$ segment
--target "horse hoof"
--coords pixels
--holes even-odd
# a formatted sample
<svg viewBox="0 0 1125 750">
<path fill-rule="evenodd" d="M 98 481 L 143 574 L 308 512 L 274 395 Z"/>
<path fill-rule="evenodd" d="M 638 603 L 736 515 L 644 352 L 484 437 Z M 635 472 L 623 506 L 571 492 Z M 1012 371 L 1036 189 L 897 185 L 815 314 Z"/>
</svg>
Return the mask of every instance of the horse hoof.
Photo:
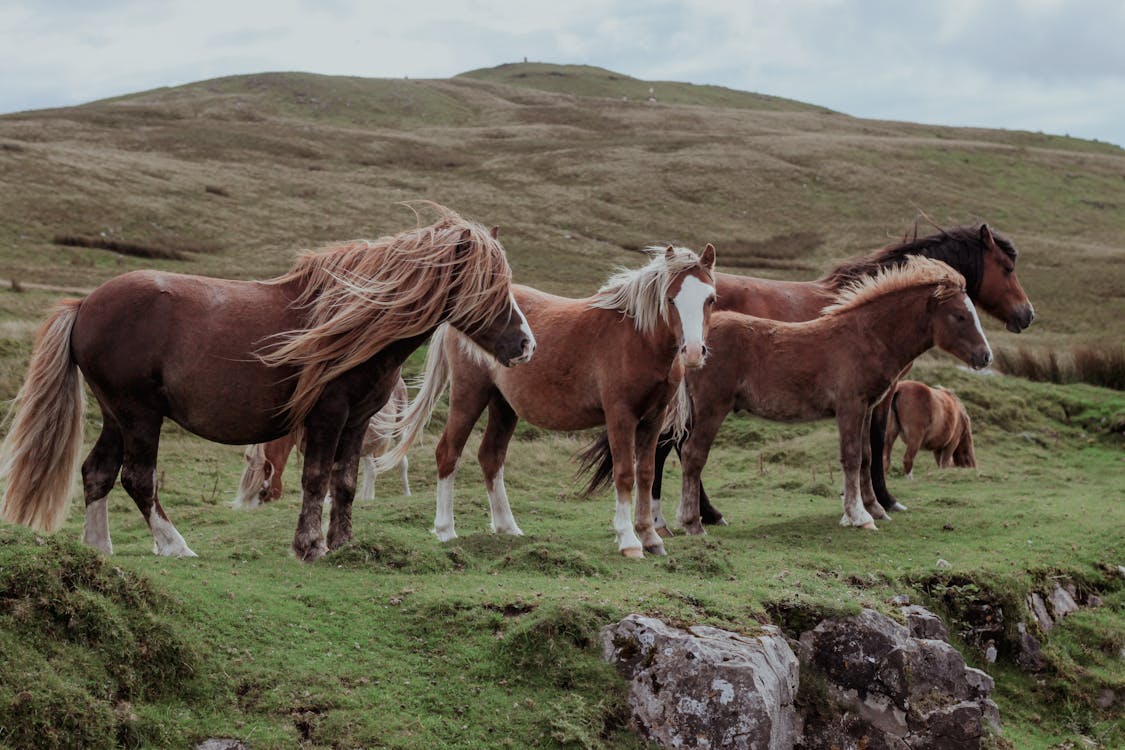
<svg viewBox="0 0 1125 750">
<path fill-rule="evenodd" d="M 859 528 L 866 530 L 875 531 L 879 531 L 876 525 L 873 521 L 869 521 L 859 526 Z"/>
<path fill-rule="evenodd" d="M 704 525 L 721 526 L 728 526 L 729 524 L 723 516 L 719 516 L 716 518 L 704 518 L 702 522 Z"/>
<path fill-rule="evenodd" d="M 666 556 L 665 548 L 663 544 L 659 544 L 655 545 L 647 545 L 643 548 L 647 553 L 658 556 Z"/>
<path fill-rule="evenodd" d="M 437 538 L 442 543 L 450 541 L 457 538 L 457 535 L 455 531 L 451 529 L 445 530 L 439 530 L 435 528 L 430 530 Z"/>
<path fill-rule="evenodd" d="M 896 501 L 890 508 L 890 510 L 895 512 L 904 511 L 908 510 L 908 508 L 900 503 Z"/>
<path fill-rule="evenodd" d="M 666 526 L 659 526 L 654 528 L 658 535 L 664 538 L 667 538 L 673 536 L 672 531 Z"/>
<path fill-rule="evenodd" d="M 621 553 L 625 558 L 640 559 L 644 557 L 644 552 L 642 548 L 638 547 L 629 547 L 621 550 Z"/>
<path fill-rule="evenodd" d="M 686 525 L 684 528 L 687 534 L 692 535 L 706 535 L 707 531 L 702 524 L 696 523 L 697 524 Z"/>
<path fill-rule="evenodd" d="M 297 559 L 303 562 L 314 562 L 324 556 L 327 552 L 327 547 L 322 543 L 311 546 L 306 550 L 301 550 L 294 546 L 293 552 Z"/>
</svg>

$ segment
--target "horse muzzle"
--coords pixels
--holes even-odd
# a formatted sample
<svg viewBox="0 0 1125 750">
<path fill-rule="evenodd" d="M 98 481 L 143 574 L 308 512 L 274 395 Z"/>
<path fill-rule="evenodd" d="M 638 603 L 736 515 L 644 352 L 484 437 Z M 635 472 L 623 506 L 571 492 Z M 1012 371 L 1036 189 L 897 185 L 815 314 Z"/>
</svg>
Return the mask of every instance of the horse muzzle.
<svg viewBox="0 0 1125 750">
<path fill-rule="evenodd" d="M 1006 321 L 1006 327 L 1008 331 L 1018 334 L 1030 326 L 1034 319 L 1034 310 L 1032 305 L 1029 303 L 1015 309 Z"/>
<path fill-rule="evenodd" d="M 511 356 L 498 356 L 497 359 L 504 367 L 512 367 L 529 362 L 533 356 L 537 346 L 535 339 L 531 336 L 522 338 L 519 343 L 519 353 Z"/>
<path fill-rule="evenodd" d="M 679 355 L 682 363 L 685 368 L 692 369 L 697 369 L 703 366 L 706 360 L 708 354 L 708 350 L 705 344 L 699 343 L 685 343 L 680 347 Z"/>
<path fill-rule="evenodd" d="M 986 347 L 985 349 L 976 351 L 971 355 L 969 363 L 973 369 L 978 370 L 982 369 L 990 365 L 993 360 L 993 355 L 991 349 Z"/>
</svg>

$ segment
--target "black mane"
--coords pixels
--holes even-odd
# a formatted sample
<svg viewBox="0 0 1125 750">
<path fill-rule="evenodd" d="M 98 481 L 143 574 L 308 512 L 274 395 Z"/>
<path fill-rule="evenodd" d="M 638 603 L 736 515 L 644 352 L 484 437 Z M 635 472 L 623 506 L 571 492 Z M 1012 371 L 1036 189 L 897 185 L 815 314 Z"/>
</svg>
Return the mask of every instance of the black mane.
<svg viewBox="0 0 1125 750">
<path fill-rule="evenodd" d="M 983 263 L 987 250 L 981 239 L 983 224 L 968 226 L 958 226 L 921 238 L 915 237 L 863 256 L 845 261 L 827 273 L 819 280 L 837 290 L 845 285 L 865 278 L 884 268 L 901 265 L 909 256 L 920 255 L 947 263 L 965 277 L 970 298 L 976 299 L 983 275 Z M 1019 253 L 1008 239 L 993 231 L 992 236 L 998 248 L 1015 262 Z"/>
</svg>

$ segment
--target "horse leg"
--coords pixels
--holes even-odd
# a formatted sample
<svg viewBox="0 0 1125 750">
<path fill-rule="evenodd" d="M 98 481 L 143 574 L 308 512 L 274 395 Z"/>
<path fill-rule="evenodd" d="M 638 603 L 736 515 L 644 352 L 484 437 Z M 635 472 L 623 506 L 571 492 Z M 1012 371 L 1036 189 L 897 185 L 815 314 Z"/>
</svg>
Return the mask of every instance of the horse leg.
<svg viewBox="0 0 1125 750">
<path fill-rule="evenodd" d="M 344 420 L 341 412 L 332 413 L 326 408 L 321 412 L 314 406 L 314 410 L 306 420 L 305 441 L 305 456 L 301 479 L 302 493 L 302 503 L 291 549 L 298 560 L 311 562 L 323 557 L 327 550 L 322 528 L 323 505 L 332 475 Z M 354 473 L 352 489 L 354 493 Z"/>
<path fill-rule="evenodd" d="M 488 389 L 469 389 L 469 393 L 459 391 L 455 382 L 451 389 L 448 421 L 435 451 L 438 476 L 435 519 L 432 531 L 442 543 L 456 538 L 453 507 L 454 495 L 454 480 L 465 444 L 477 420 L 491 398 Z"/>
<path fill-rule="evenodd" d="M 635 470 L 637 494 L 637 500 L 635 529 L 643 545 L 644 550 L 651 554 L 662 555 L 666 554 L 661 536 L 654 527 L 654 516 L 652 502 L 652 491 L 655 469 L 654 455 L 660 432 L 660 423 L 653 424 L 651 420 L 642 420 L 637 426 L 634 439 L 636 450 L 636 465 Z"/>
<path fill-rule="evenodd" d="M 839 523 L 844 526 L 855 526 L 876 531 L 874 520 L 862 503 L 861 474 L 865 438 L 863 430 L 867 408 L 857 405 L 852 407 L 838 408 L 837 415 L 837 424 L 840 442 L 840 459 L 845 481 L 843 507 L 844 513 Z"/>
<path fill-rule="evenodd" d="M 904 440 L 906 447 L 903 459 L 903 471 L 906 479 L 913 480 L 913 466 L 916 455 L 920 448 L 921 441 L 920 436 L 916 441 L 912 435 L 904 434 Z"/>
<path fill-rule="evenodd" d="M 667 521 L 662 511 L 662 476 L 667 458 L 673 449 L 679 451 L 671 432 L 660 434 L 656 447 L 654 457 L 654 476 L 652 488 L 652 495 L 653 523 L 657 533 L 663 536 L 669 536 L 670 532 L 667 526 Z"/>
<path fill-rule="evenodd" d="M 900 427 L 898 417 L 892 414 L 888 416 L 887 421 L 882 459 L 883 463 L 884 477 L 891 467 L 893 448 L 895 442 L 899 436 L 900 432 Z M 873 414 L 872 423 L 872 429 L 875 429 Z"/>
<path fill-rule="evenodd" d="M 487 425 L 479 447 L 478 460 L 483 472 L 489 501 L 491 521 L 490 525 L 492 532 L 519 536 L 523 535 L 514 518 L 506 492 L 504 481 L 504 465 L 508 446 L 519 419 L 508 402 L 497 392 L 489 402 Z"/>
<path fill-rule="evenodd" d="M 682 488 L 677 520 L 688 534 L 701 535 L 706 533 L 701 522 L 701 502 L 703 490 L 701 479 L 701 473 L 707 461 L 710 448 L 717 434 L 723 415 L 716 419 L 708 415 L 697 414 L 695 423 L 691 432 L 681 446 Z"/>
<path fill-rule="evenodd" d="M 122 486 L 134 501 L 148 525 L 154 539 L 153 552 L 161 556 L 188 557 L 197 556 L 187 545 L 184 539 L 171 522 L 159 502 L 156 489 L 156 464 L 162 418 L 157 414 L 131 418 L 121 418 L 120 423 L 130 425 L 130 432 L 124 434 L 123 461 L 121 472 Z"/>
<path fill-rule="evenodd" d="M 699 500 L 700 516 L 703 524 L 707 525 L 726 526 L 728 523 L 722 513 L 711 502 L 701 482 L 699 483 Z"/>
<path fill-rule="evenodd" d="M 343 430 L 340 437 L 331 475 L 332 499 L 327 539 L 328 550 L 336 550 L 353 538 L 352 525 L 352 507 L 355 494 L 360 451 L 365 428 L 361 427 Z"/>
<path fill-rule="evenodd" d="M 635 532 L 632 516 L 632 494 L 635 478 L 635 446 L 636 420 L 627 415 L 617 415 L 613 417 L 607 416 L 608 437 L 614 472 L 615 500 L 614 530 L 619 552 L 626 557 L 635 558 L 643 558 L 644 554 L 642 544 Z"/>
<path fill-rule="evenodd" d="M 403 489 L 403 494 L 408 497 L 412 495 L 408 476 L 409 462 L 407 457 L 405 455 L 398 466 L 401 481 Z"/>
<path fill-rule="evenodd" d="M 886 426 L 894 391 L 893 386 L 887 396 L 873 409 L 870 430 L 864 439 L 870 441 L 871 456 L 883 456 Z M 871 470 L 871 480 L 873 489 L 880 504 L 888 511 L 898 511 L 907 509 L 890 492 L 886 484 L 886 478 L 882 463 L 877 461 L 872 463 Z"/>
<path fill-rule="evenodd" d="M 871 478 L 871 466 L 875 457 L 871 451 L 871 446 L 869 440 L 860 440 L 863 449 L 860 474 L 860 489 L 864 506 L 873 518 L 890 520 L 889 516 L 878 501 L 873 489 Z M 863 424 L 864 435 L 871 429 L 871 410 L 867 410 Z"/>
<path fill-rule="evenodd" d="M 108 555 L 112 554 L 112 544 L 108 520 L 108 495 L 116 480 L 123 461 L 123 440 L 119 425 L 103 411 L 103 424 L 101 433 L 92 450 L 82 465 L 81 469 L 86 510 L 83 538 L 84 543 Z"/>
<path fill-rule="evenodd" d="M 377 472 L 375 458 L 371 455 L 362 455 L 363 467 L 363 474 L 364 478 L 361 492 L 359 494 L 360 499 L 365 500 L 375 500 L 375 479 Z"/>
</svg>

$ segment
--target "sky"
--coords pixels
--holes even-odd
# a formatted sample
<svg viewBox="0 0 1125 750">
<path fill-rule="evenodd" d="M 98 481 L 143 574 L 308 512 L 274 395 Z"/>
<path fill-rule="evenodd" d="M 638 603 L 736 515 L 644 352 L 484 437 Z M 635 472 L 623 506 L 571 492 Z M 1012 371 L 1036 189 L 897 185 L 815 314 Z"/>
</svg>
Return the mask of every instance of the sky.
<svg viewBox="0 0 1125 750">
<path fill-rule="evenodd" d="M 0 113 L 78 104 L 101 98 L 228 75 L 274 71 L 295 71 L 369 77 L 445 78 L 473 69 L 523 60 L 594 65 L 642 79 L 713 84 L 809 102 L 859 117 L 1038 131 L 1125 144 L 1125 3 L 1121 0 L 609 0 L 397 0 L 19 0 L 0 0 Z"/>
</svg>

